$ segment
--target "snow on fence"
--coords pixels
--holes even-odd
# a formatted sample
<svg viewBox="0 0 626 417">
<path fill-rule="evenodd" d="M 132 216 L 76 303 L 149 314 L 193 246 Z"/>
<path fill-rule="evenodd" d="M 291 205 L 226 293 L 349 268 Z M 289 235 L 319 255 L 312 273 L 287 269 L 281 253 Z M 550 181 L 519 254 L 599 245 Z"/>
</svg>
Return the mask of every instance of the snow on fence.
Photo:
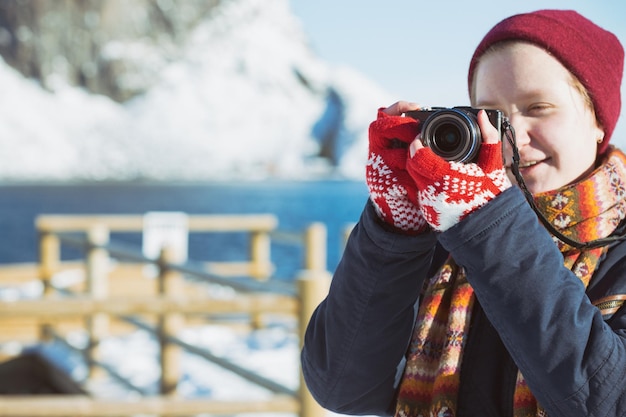
<svg viewBox="0 0 626 417">
<path fill-rule="evenodd" d="M 323 224 L 314 223 L 301 233 L 285 233 L 277 230 L 278 221 L 274 215 L 194 215 L 187 218 L 188 232 L 248 232 L 250 237 L 249 261 L 234 263 L 204 263 L 199 266 L 189 262 L 181 262 L 180 251 L 165 245 L 157 258 L 149 258 L 137 250 L 121 248 L 110 241 L 110 232 L 142 232 L 144 217 L 129 215 L 41 215 L 35 224 L 39 234 L 40 258 L 36 273 L 44 286 L 42 298 L 0 302 L 0 322 L 28 318 L 38 323 L 40 340 L 55 338 L 63 340 L 63 322 L 86 323 L 89 340 L 83 353 L 89 366 L 91 379 L 101 377 L 104 372 L 132 388 L 132 384 L 118 375 L 99 360 L 99 342 L 113 331 L 112 318 L 155 333 L 159 341 L 161 376 L 159 393 L 129 400 L 106 399 L 84 396 L 3 396 L 0 402 L 0 415 L 23 416 L 129 416 L 137 414 L 153 414 L 167 416 L 202 414 L 233 414 L 255 412 L 293 413 L 305 417 L 320 417 L 326 414 L 312 398 L 300 376 L 299 390 L 295 391 L 179 339 L 177 334 L 200 315 L 215 314 L 242 314 L 249 318 L 253 326 L 262 326 L 262 315 L 273 314 L 288 315 L 296 319 L 300 342 L 312 311 L 328 291 L 330 275 L 326 268 L 326 229 Z M 177 396 L 177 385 L 181 376 L 180 359 L 182 348 L 223 367 L 274 393 L 266 401 L 239 399 L 233 402 L 209 399 L 187 399 Z M 293 285 L 277 284 L 268 280 L 273 270 L 270 254 L 271 240 L 304 245 L 303 267 Z M 84 283 L 80 289 L 71 291 L 56 287 L 53 278 L 67 267 L 61 257 L 61 245 L 67 245 L 84 250 Z M 236 291 L 237 296 L 230 298 L 199 296 L 193 285 L 193 280 L 231 288 Z M 157 265 L 157 276 L 152 281 L 145 278 L 145 265 Z M 122 296 L 117 283 L 123 284 L 127 294 Z M 140 319 L 147 316 L 158 318 L 151 323 Z M 153 290 L 146 290 L 146 281 L 152 282 Z M 242 274 L 253 278 L 234 279 Z M 25 273 L 23 268 L 18 268 L 21 275 Z"/>
</svg>

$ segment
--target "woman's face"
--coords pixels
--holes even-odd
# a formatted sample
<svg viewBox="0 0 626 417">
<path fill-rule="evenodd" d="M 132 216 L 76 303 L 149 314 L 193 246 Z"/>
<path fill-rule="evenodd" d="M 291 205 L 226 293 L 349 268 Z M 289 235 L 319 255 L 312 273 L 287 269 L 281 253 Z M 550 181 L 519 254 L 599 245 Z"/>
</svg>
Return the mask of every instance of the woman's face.
<svg viewBox="0 0 626 417">
<path fill-rule="evenodd" d="M 515 130 L 520 157 L 520 171 L 530 192 L 534 194 L 556 189 L 579 180 L 593 169 L 596 158 L 598 140 L 603 138 L 604 133 L 598 126 L 593 111 L 575 85 L 573 77 L 561 63 L 541 48 L 527 43 L 515 42 L 489 52 L 482 57 L 476 69 L 472 101 L 474 107 L 502 110 L 509 119 Z M 507 168 L 510 167 L 512 152 L 508 143 L 504 150 Z"/>
</svg>

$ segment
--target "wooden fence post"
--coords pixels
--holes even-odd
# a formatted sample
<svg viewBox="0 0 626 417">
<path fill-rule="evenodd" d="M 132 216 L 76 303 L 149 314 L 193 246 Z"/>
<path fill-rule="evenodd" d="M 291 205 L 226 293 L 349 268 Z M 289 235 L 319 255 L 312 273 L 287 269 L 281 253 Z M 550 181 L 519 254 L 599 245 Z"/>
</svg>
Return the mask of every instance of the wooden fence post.
<svg viewBox="0 0 626 417">
<path fill-rule="evenodd" d="M 318 304 L 327 296 L 330 285 L 331 277 L 330 272 L 324 271 L 314 271 L 306 270 L 301 272 L 297 280 L 300 303 L 299 322 L 299 333 L 300 345 L 303 346 L 305 332 L 311 316 Z M 301 406 L 300 417 L 324 417 L 327 413 L 314 399 L 305 384 L 302 373 L 300 371 L 300 385 L 299 394 Z"/>
<path fill-rule="evenodd" d="M 252 268 L 250 272 L 251 277 L 261 281 L 267 280 L 270 276 L 272 272 L 271 259 L 271 241 L 269 233 L 262 231 L 253 231 L 250 236 L 250 257 Z M 250 319 L 252 328 L 259 329 L 263 327 L 263 318 L 262 314 L 253 314 Z"/>
<path fill-rule="evenodd" d="M 259 280 L 267 280 L 271 274 L 271 242 L 269 233 L 262 231 L 256 231 L 251 233 L 250 242 L 250 255 L 252 266 L 251 276 Z"/>
<path fill-rule="evenodd" d="M 107 249 L 102 247 L 108 245 L 110 235 L 107 227 L 102 224 L 96 224 L 87 231 L 87 238 L 89 246 L 86 258 L 86 288 L 90 297 L 96 300 L 102 300 L 108 298 L 108 291 L 109 255 Z M 109 329 L 109 317 L 104 313 L 95 314 L 88 318 L 87 322 L 89 335 L 89 344 L 86 353 L 89 372 L 89 377 L 94 378 L 100 377 L 104 375 L 104 371 L 96 365 L 100 358 L 100 341 L 107 336 Z"/>
<path fill-rule="evenodd" d="M 304 269 L 298 277 L 298 289 L 300 302 L 299 329 L 300 344 L 303 345 L 306 328 L 315 309 L 328 293 L 331 279 L 331 275 L 327 270 L 327 230 L 324 223 L 312 223 L 306 230 L 304 240 L 304 248 L 305 254 Z M 327 412 L 316 402 L 307 388 L 303 378 L 302 372 L 300 372 L 300 388 L 299 393 L 301 405 L 300 417 L 324 417 Z"/>
<path fill-rule="evenodd" d="M 51 280 L 54 274 L 58 271 L 60 260 L 60 240 L 54 233 L 47 231 L 40 232 L 39 241 L 39 273 L 43 286 L 43 293 L 44 297 L 50 295 L 53 291 Z"/>
<path fill-rule="evenodd" d="M 41 231 L 39 237 L 39 275 L 43 288 L 43 297 L 49 297 L 53 292 L 52 279 L 55 273 L 58 271 L 61 257 L 60 241 L 57 235 L 49 231 Z M 51 339 L 51 324 L 43 322 L 39 330 L 39 338 L 43 341 Z"/>
<path fill-rule="evenodd" d="M 327 267 L 327 231 L 326 226 L 322 223 L 317 222 L 309 225 L 305 233 L 305 242 L 304 246 L 305 254 L 305 263 L 304 268 L 307 270 L 322 271 L 326 271 Z"/>
<path fill-rule="evenodd" d="M 161 374 L 160 389 L 161 395 L 175 396 L 177 393 L 177 387 L 181 374 L 180 355 L 181 357 L 181 348 L 175 344 L 171 343 L 167 340 L 169 336 L 177 336 L 179 332 L 184 326 L 184 316 L 179 313 L 169 313 L 161 316 L 159 322 L 160 356 Z M 162 250 L 159 262 L 160 271 L 159 276 L 159 292 L 161 296 L 166 296 L 172 298 L 180 298 L 184 296 L 184 281 L 181 273 L 170 268 L 168 265 L 181 262 L 176 250 L 170 247 L 166 247 Z"/>
</svg>

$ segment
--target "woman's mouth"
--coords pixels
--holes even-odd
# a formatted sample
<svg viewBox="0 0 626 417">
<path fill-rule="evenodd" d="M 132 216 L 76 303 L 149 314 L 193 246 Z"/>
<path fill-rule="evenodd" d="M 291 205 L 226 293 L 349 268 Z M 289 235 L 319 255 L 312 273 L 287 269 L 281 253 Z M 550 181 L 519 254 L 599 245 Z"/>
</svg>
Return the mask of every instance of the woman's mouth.
<svg viewBox="0 0 626 417">
<path fill-rule="evenodd" d="M 524 161 L 520 161 L 518 165 L 518 169 L 521 171 L 528 171 L 534 167 L 542 163 L 546 162 L 549 158 L 545 158 L 547 159 L 540 160 Z M 511 166 L 509 166 L 505 167 L 509 170 L 511 169 Z"/>
<path fill-rule="evenodd" d="M 519 169 L 525 169 L 535 165 L 539 163 L 541 161 L 531 161 L 527 162 L 521 163 L 519 165 Z"/>
</svg>

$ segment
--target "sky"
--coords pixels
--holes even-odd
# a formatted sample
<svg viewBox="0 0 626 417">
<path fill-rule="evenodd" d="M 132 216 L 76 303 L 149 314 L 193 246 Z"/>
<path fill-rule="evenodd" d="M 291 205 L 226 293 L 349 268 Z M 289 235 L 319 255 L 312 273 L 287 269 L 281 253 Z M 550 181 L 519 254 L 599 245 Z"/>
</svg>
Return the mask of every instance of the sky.
<svg viewBox="0 0 626 417">
<path fill-rule="evenodd" d="M 290 0 L 293 12 L 299 18 L 315 52 L 331 64 L 350 66 L 372 79 L 398 99 L 408 100 L 430 106 L 468 105 L 466 77 L 468 63 L 475 48 L 486 32 L 500 20 L 513 14 L 545 8 L 574 9 L 615 34 L 626 46 L 626 2 L 619 0 L 533 0 L 502 2 L 479 0 L 470 1 L 438 0 L 427 1 L 401 0 L 386 2 L 370 0 Z M 626 89 L 622 85 L 622 96 L 626 98 Z"/>
</svg>

